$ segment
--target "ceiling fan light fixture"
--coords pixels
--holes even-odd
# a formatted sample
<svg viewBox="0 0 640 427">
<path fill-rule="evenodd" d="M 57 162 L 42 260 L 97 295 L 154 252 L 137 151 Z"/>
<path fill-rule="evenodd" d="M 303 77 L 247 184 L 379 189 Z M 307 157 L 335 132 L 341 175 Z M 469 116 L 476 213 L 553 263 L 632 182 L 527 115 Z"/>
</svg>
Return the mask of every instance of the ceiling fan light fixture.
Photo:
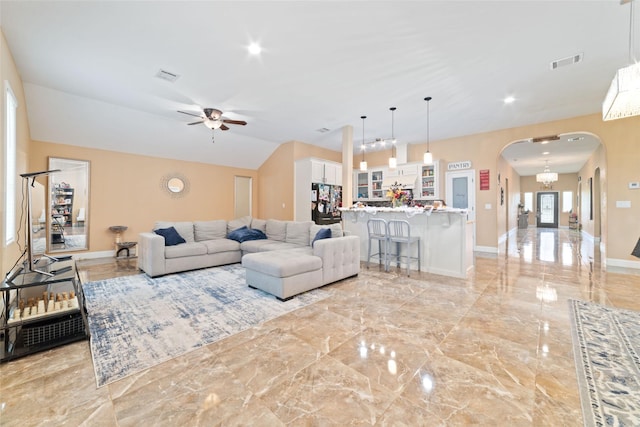
<svg viewBox="0 0 640 427">
<path fill-rule="evenodd" d="M 213 130 L 218 129 L 220 128 L 222 124 L 223 124 L 221 120 L 214 120 L 208 119 L 203 122 L 205 126 Z"/>
</svg>

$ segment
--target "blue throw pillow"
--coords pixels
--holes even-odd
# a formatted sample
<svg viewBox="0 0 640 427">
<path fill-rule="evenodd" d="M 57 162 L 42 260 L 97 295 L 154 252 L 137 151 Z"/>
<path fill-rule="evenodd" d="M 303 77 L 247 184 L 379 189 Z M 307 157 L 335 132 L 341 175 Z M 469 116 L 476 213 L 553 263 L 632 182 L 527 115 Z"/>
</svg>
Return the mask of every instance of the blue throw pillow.
<svg viewBox="0 0 640 427">
<path fill-rule="evenodd" d="M 245 226 L 241 227 L 241 228 L 234 230 L 228 234 L 227 238 L 234 240 L 240 243 L 245 241 L 254 240 L 267 239 L 267 237 L 262 231 L 255 229 L 250 229 Z"/>
<path fill-rule="evenodd" d="M 164 237 L 165 241 L 165 246 L 172 246 L 177 245 L 182 243 L 186 243 L 185 239 L 181 237 L 174 227 L 172 227 L 161 229 L 154 230 L 155 233 Z"/>
<path fill-rule="evenodd" d="M 326 228 L 321 228 L 317 233 L 312 242 L 311 246 L 313 247 L 316 241 L 318 240 L 327 239 L 332 237 L 331 230 L 332 229 Z"/>
</svg>

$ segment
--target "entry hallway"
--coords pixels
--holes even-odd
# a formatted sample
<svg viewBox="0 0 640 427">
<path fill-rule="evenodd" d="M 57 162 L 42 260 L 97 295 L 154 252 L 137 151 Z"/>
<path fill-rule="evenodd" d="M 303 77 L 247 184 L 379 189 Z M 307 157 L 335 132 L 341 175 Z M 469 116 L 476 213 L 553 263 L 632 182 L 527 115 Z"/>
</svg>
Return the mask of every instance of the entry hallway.
<svg viewBox="0 0 640 427">
<path fill-rule="evenodd" d="M 384 273 L 376 264 L 356 277 L 327 287 L 331 297 L 97 390 L 88 341 L 77 343 L 0 365 L 0 426 L 194 426 L 369 425 L 390 426 L 485 425 L 516 426 L 583 425 L 573 356 L 567 298 L 577 299 L 640 311 L 640 275 L 602 272 L 598 251 L 574 230 L 528 228 L 517 233 L 499 256 L 476 256 L 476 271 L 465 280 L 414 272 L 409 279 L 398 271 Z M 107 259 L 77 262 L 83 282 L 139 272 L 133 267 Z"/>
</svg>

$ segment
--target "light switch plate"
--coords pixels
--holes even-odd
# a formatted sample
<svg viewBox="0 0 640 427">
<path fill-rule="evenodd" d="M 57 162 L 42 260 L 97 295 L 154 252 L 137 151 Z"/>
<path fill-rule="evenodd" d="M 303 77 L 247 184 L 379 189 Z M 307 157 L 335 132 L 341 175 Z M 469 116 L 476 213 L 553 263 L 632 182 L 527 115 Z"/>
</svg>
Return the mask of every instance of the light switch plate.
<svg viewBox="0 0 640 427">
<path fill-rule="evenodd" d="M 490 203 L 486 203 L 485 206 L 485 210 L 491 210 L 492 208 L 492 204 Z"/>
<path fill-rule="evenodd" d="M 628 187 L 630 189 L 640 189 L 640 182 L 629 182 Z"/>
<path fill-rule="evenodd" d="M 616 207 L 619 208 L 631 208 L 631 201 L 616 201 Z"/>
</svg>

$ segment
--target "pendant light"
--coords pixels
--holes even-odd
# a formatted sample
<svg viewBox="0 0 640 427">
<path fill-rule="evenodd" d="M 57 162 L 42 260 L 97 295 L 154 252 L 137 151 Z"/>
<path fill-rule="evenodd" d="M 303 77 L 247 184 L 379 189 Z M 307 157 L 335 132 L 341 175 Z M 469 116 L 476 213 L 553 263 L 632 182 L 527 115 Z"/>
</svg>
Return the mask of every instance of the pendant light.
<svg viewBox="0 0 640 427">
<path fill-rule="evenodd" d="M 427 103 L 427 150 L 424 154 L 424 158 L 423 160 L 424 164 L 429 165 L 433 164 L 433 156 L 430 152 L 429 128 L 429 102 L 431 101 L 432 97 L 427 97 L 423 99 L 428 102 Z"/>
<path fill-rule="evenodd" d="M 636 62 L 633 57 L 634 49 L 634 9 L 633 11 L 634 0 L 624 1 L 620 3 L 630 3 L 629 45 L 628 61 L 630 65 L 619 69 L 614 77 L 603 103 L 603 120 L 605 121 L 640 115 L 640 62 Z"/>
<path fill-rule="evenodd" d="M 365 150 L 364 129 L 364 120 L 368 117 L 366 116 L 361 116 L 362 122 L 362 160 L 360 163 L 360 171 L 365 172 L 366 172 L 368 168 L 367 163 L 365 159 Z"/>
<path fill-rule="evenodd" d="M 392 133 L 391 146 L 392 154 L 388 161 L 389 168 L 394 170 L 397 166 L 397 160 L 395 152 L 396 148 L 396 140 L 394 136 L 394 115 L 396 108 L 397 107 L 391 107 L 390 110 L 392 114 Z"/>
<path fill-rule="evenodd" d="M 546 164 L 544 169 L 542 173 L 537 173 L 536 176 L 536 182 L 539 182 L 547 186 L 554 182 L 558 181 L 558 174 L 550 171 L 549 165 L 547 160 Z"/>
</svg>

